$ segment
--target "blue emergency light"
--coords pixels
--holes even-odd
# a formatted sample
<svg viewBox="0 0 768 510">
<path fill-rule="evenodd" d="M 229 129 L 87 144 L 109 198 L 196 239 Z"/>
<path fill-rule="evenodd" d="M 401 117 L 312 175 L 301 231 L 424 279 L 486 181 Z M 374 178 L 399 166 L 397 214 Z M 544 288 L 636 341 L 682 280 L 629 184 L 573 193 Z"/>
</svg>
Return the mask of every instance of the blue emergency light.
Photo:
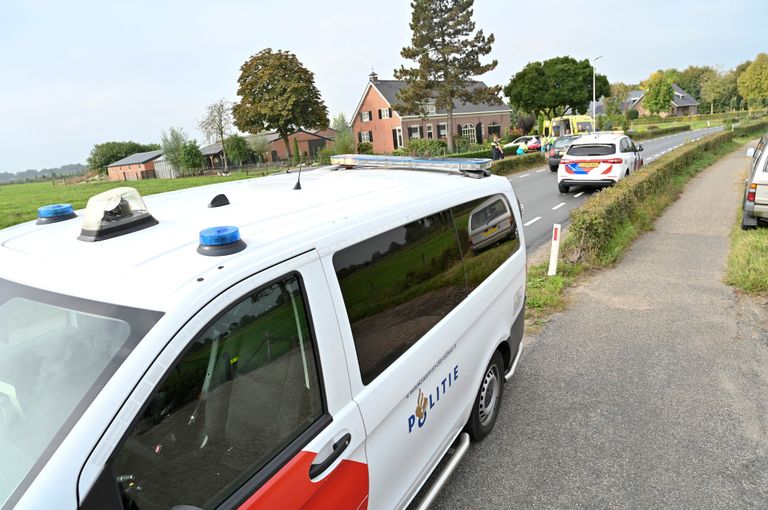
<svg viewBox="0 0 768 510">
<path fill-rule="evenodd" d="M 231 226 L 218 226 L 216 227 L 207 228 L 199 232 L 199 244 L 197 249 L 198 253 L 208 256 L 218 256 L 227 255 L 239 252 L 246 248 L 246 244 L 242 241 L 238 227 Z"/>
<path fill-rule="evenodd" d="M 46 224 L 58 222 L 77 217 L 71 204 L 52 204 L 39 207 L 38 212 L 37 224 Z"/>
</svg>

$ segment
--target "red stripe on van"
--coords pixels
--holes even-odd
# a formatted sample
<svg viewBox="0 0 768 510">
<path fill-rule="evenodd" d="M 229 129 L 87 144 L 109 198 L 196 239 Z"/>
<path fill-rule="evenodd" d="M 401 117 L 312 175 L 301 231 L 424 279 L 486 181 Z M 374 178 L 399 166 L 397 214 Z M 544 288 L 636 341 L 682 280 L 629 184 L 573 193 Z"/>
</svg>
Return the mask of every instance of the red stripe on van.
<svg viewBox="0 0 768 510">
<path fill-rule="evenodd" d="M 309 469 L 317 454 L 313 452 L 301 451 L 255 493 L 238 508 L 242 510 L 267 509 L 340 509 L 367 510 L 369 480 L 367 465 L 356 461 L 344 460 L 324 479 L 314 482 L 309 479 Z"/>
</svg>

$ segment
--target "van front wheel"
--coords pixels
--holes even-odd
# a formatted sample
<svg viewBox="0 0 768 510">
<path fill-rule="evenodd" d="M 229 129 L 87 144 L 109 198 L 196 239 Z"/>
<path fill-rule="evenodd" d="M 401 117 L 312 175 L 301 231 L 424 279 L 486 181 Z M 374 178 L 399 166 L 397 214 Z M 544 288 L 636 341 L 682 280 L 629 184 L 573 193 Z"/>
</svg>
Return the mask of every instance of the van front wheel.
<svg viewBox="0 0 768 510">
<path fill-rule="evenodd" d="M 486 369 L 467 425 L 466 430 L 473 441 L 480 441 L 486 437 L 494 427 L 500 409 L 504 386 L 503 365 L 503 359 L 499 351 L 496 351 Z"/>
</svg>

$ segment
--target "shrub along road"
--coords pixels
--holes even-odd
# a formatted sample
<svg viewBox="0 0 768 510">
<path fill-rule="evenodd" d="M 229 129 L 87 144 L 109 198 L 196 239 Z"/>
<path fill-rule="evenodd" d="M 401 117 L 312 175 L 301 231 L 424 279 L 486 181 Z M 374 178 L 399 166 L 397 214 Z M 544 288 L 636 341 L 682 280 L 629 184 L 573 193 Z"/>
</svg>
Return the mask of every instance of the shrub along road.
<svg viewBox="0 0 768 510">
<path fill-rule="evenodd" d="M 590 187 L 573 187 L 569 193 L 563 194 L 558 192 L 556 172 L 551 172 L 546 166 L 509 176 L 517 196 L 526 209 L 523 217 L 526 245 L 531 250 L 541 245 L 550 239 L 553 223 L 567 224 L 570 211 L 580 205 L 596 191 Z M 698 139 L 709 134 L 722 130 L 722 126 L 700 130 L 684 132 L 644 141 L 642 143 L 644 147 L 643 155 L 646 165 L 690 140 Z"/>
<path fill-rule="evenodd" d="M 743 173 L 748 163 L 741 148 L 692 179 L 683 194 L 656 223 L 654 231 L 642 235 L 615 268 L 598 273 L 572 291 L 570 309 L 556 316 L 540 335 L 526 337 L 524 354 L 515 376 L 506 389 L 504 404 L 494 432 L 483 442 L 470 449 L 433 508 L 768 508 L 768 338 L 766 313 L 747 298 L 739 297 L 722 282 L 731 229 L 736 219 Z"/>
</svg>

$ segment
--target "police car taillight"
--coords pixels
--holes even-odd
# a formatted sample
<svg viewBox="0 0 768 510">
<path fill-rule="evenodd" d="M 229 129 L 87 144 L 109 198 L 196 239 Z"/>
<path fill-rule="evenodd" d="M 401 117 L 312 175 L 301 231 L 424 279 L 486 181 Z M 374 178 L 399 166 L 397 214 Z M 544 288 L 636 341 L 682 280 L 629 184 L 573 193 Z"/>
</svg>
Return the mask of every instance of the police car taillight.
<svg viewBox="0 0 768 510">
<path fill-rule="evenodd" d="M 199 232 L 199 244 L 197 249 L 198 253 L 208 256 L 218 256 L 227 255 L 239 252 L 246 248 L 246 244 L 241 240 L 239 229 L 233 226 L 219 226 L 205 229 Z"/>
<path fill-rule="evenodd" d="M 39 224 L 48 224 L 66 220 L 77 217 L 71 204 L 52 204 L 50 205 L 42 206 L 38 208 L 38 217 L 36 223 Z"/>
<path fill-rule="evenodd" d="M 158 224 L 157 220 L 150 214 L 140 195 L 136 189 L 128 187 L 121 187 L 98 194 L 89 199 L 84 213 L 81 233 L 78 239 L 85 241 L 98 241 L 115 237 L 140 230 Z"/>
</svg>

